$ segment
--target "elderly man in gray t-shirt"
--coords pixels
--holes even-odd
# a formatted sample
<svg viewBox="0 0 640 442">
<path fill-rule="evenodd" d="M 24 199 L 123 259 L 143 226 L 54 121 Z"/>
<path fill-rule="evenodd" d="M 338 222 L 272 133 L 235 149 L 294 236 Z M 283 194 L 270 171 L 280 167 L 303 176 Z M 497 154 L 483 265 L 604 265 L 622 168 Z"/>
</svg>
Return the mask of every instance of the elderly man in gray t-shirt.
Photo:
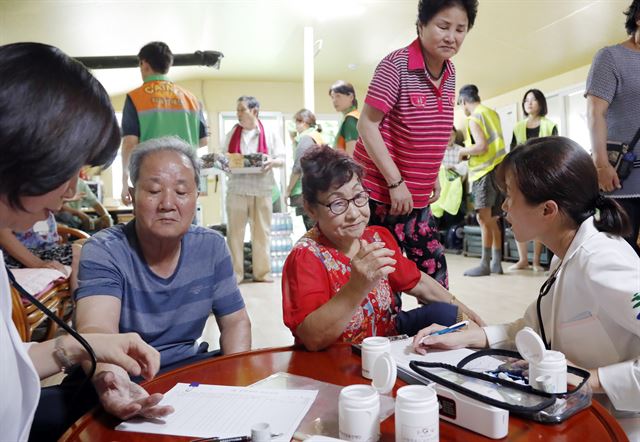
<svg viewBox="0 0 640 442">
<path fill-rule="evenodd" d="M 76 321 L 79 332 L 117 333 L 134 331 L 161 353 L 161 366 L 166 369 L 168 365 L 182 364 L 210 356 L 201 354 L 196 341 L 201 335 L 209 315 L 212 311 L 220 328 L 220 350 L 225 354 L 251 350 L 250 321 L 236 283 L 230 257 L 223 238 L 217 232 L 191 225 L 195 210 L 199 177 L 197 158 L 190 146 L 177 138 L 165 137 L 141 143 L 133 152 L 129 165 L 133 187 L 132 191 L 135 220 L 124 226 L 117 226 L 98 233 L 84 245 L 79 274 L 79 288 L 75 294 L 77 302 Z M 150 395 L 116 367 L 99 364 L 93 382 L 105 410 L 124 420 L 137 414 L 149 417 L 168 412 L 167 407 L 158 407 L 158 395 Z"/>
</svg>

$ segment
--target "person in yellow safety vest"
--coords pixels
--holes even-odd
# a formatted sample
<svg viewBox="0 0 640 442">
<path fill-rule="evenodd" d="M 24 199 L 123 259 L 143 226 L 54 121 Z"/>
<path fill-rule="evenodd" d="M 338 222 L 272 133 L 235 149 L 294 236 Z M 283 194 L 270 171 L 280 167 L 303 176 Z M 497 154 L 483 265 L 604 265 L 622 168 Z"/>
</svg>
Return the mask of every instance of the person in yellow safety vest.
<svg viewBox="0 0 640 442">
<path fill-rule="evenodd" d="M 301 181 L 302 175 L 300 160 L 307 150 L 315 146 L 319 146 L 325 144 L 321 134 L 322 130 L 321 126 L 316 123 L 316 117 L 314 113 L 307 109 L 301 109 L 293 117 L 296 129 L 296 135 L 293 140 L 294 148 L 294 160 L 288 185 L 286 191 L 286 196 L 289 200 L 289 205 L 295 208 L 296 215 L 302 216 L 305 227 L 308 231 L 316 224 L 306 213 L 303 206 L 302 189 Z"/>
<path fill-rule="evenodd" d="M 462 106 L 467 117 L 467 127 L 465 141 L 465 146 L 459 153 L 461 159 L 469 159 L 469 180 L 472 184 L 472 193 L 477 219 L 481 227 L 482 243 L 482 252 L 480 265 L 465 271 L 464 276 L 485 276 L 494 273 L 502 274 L 502 237 L 501 230 L 498 224 L 498 218 L 501 213 L 502 195 L 494 182 L 494 169 L 503 159 L 506 153 L 499 116 L 496 112 L 481 104 L 478 88 L 474 85 L 465 85 L 460 89 L 458 103 Z"/>
<path fill-rule="evenodd" d="M 357 125 L 360 115 L 354 87 L 351 83 L 340 80 L 331 85 L 329 92 L 335 110 L 342 113 L 342 118 L 335 138 L 334 147 L 339 150 L 345 151 L 348 155 L 352 157 L 359 134 L 358 135 Z"/>
<path fill-rule="evenodd" d="M 524 114 L 527 118 L 520 121 L 514 127 L 511 145 L 512 150 L 518 146 L 524 144 L 527 140 L 539 137 L 554 136 L 558 135 L 558 130 L 556 124 L 546 117 L 548 110 L 546 98 L 540 90 L 536 89 L 529 89 L 524 95 L 522 103 L 522 107 Z M 529 268 L 528 255 L 528 246 L 527 242 L 517 242 L 517 246 L 519 259 L 517 263 L 509 267 L 509 271 L 521 270 Z M 538 272 L 545 271 L 541 263 L 542 244 L 538 241 L 534 241 L 533 265 L 533 271 Z"/>
</svg>

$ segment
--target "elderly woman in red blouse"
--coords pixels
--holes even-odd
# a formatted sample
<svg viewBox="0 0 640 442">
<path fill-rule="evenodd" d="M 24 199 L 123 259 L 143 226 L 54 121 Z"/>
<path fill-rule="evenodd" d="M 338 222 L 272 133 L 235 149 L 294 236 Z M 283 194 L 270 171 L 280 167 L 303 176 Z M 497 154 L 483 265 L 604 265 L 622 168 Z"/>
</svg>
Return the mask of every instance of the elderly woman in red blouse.
<svg viewBox="0 0 640 442">
<path fill-rule="evenodd" d="M 321 350 L 336 342 L 360 342 L 368 336 L 414 335 L 425 324 L 436 322 L 449 325 L 467 317 L 482 324 L 479 317 L 433 279 L 418 269 L 414 262 L 404 257 L 389 231 L 380 226 L 367 226 L 370 214 L 368 202 L 369 196 L 361 184 L 362 168 L 345 154 L 325 146 L 310 149 L 301 160 L 303 175 L 302 182 L 305 211 L 316 221 L 316 225 L 299 240 L 286 260 L 282 277 L 284 323 L 292 332 L 298 342 L 313 351 Z M 402 291 L 414 296 L 427 304 L 407 312 L 401 311 L 400 295 Z"/>
</svg>

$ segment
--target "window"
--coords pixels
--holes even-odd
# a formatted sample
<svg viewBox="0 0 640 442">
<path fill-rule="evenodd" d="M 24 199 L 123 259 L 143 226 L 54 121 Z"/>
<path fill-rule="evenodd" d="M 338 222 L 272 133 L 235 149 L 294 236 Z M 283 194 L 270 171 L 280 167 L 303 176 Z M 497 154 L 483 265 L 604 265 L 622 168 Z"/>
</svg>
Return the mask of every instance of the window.
<svg viewBox="0 0 640 442">
<path fill-rule="evenodd" d="M 586 100 L 584 97 L 585 84 L 579 84 L 548 95 L 547 98 L 547 105 L 548 109 L 547 118 L 551 119 L 558 126 L 558 134 L 572 139 L 582 146 L 587 151 L 591 152 L 591 145 L 586 114 Z"/>
<path fill-rule="evenodd" d="M 340 120 L 338 115 L 322 114 L 318 114 L 316 117 L 316 122 L 322 129 L 321 133 L 324 143 L 333 146 L 334 141 L 339 127 Z M 285 144 L 286 148 L 286 163 L 288 167 L 286 171 L 287 184 L 291 171 L 291 167 L 294 161 L 293 140 L 297 134 L 293 118 L 293 114 L 284 115 L 284 126 L 286 130 Z"/>
<path fill-rule="evenodd" d="M 574 140 L 589 152 L 591 152 L 591 145 L 590 136 L 587 119 L 587 115 L 586 100 L 584 96 L 584 87 L 567 94 L 565 98 L 565 102 L 567 123 L 567 131 L 566 136 Z"/>
<path fill-rule="evenodd" d="M 546 94 L 547 104 L 548 109 L 547 118 L 555 122 L 558 128 L 558 135 L 564 136 L 572 139 L 589 152 L 591 152 L 591 144 L 587 119 L 586 100 L 584 96 L 585 84 L 582 83 L 553 92 Z M 509 143 L 511 139 L 505 139 L 505 143 Z M 517 103 L 521 113 L 521 104 Z M 524 119 L 524 114 L 520 116 Z"/>
</svg>

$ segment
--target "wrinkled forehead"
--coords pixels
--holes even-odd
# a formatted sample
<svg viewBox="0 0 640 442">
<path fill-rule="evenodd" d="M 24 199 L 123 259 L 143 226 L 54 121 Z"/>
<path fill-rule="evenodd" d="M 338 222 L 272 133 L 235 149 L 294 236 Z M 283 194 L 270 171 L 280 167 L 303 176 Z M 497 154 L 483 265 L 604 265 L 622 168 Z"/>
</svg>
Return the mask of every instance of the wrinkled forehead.
<svg viewBox="0 0 640 442">
<path fill-rule="evenodd" d="M 195 171 L 190 159 L 180 152 L 169 150 L 161 150 L 155 152 L 149 153 L 143 160 L 140 167 L 140 179 L 143 179 L 149 175 L 168 173 L 180 173 L 191 179 L 195 179 Z"/>
<path fill-rule="evenodd" d="M 348 181 L 344 182 L 344 177 L 334 177 L 332 184 L 329 189 L 325 192 L 319 192 L 319 195 L 331 196 L 331 195 L 335 194 L 340 196 L 349 195 L 355 191 L 359 191 L 363 189 L 362 183 L 357 175 L 354 173 Z"/>
</svg>

